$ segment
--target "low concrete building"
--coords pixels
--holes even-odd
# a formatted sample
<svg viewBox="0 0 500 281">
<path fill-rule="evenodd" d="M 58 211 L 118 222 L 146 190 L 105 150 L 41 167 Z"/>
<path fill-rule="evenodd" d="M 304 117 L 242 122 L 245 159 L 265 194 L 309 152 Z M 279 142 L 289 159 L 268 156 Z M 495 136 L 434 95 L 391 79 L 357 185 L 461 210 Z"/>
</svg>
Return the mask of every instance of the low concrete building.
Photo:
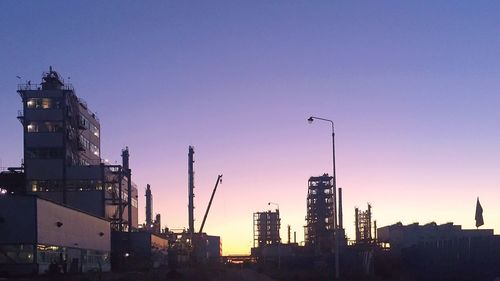
<svg viewBox="0 0 500 281">
<path fill-rule="evenodd" d="M 416 223 L 408 225 L 404 225 L 400 222 L 389 226 L 382 227 L 377 229 L 378 242 L 385 244 L 395 253 L 399 253 L 402 249 L 417 245 L 421 243 L 432 242 L 446 241 L 466 238 L 485 237 L 492 237 L 494 233 L 493 229 L 464 229 L 459 225 L 454 225 L 453 223 L 449 223 L 438 225 L 434 222 L 423 225 Z"/>
<path fill-rule="evenodd" d="M 222 256 L 222 245 L 220 236 L 217 236 L 207 235 L 207 258 L 212 261 L 220 261 L 220 260 Z"/>
<path fill-rule="evenodd" d="M 118 232 L 114 231 L 112 234 L 112 256 L 113 270 L 144 270 L 159 267 L 168 263 L 168 240 L 155 234 L 148 232 Z"/>
<path fill-rule="evenodd" d="M 110 222 L 102 218 L 34 196 L 0 196 L 0 273 L 12 275 L 21 274 L 34 274 L 48 272 L 50 264 L 56 264 L 62 272 L 84 272 L 92 270 L 110 271 L 110 255 L 111 245 Z"/>
</svg>

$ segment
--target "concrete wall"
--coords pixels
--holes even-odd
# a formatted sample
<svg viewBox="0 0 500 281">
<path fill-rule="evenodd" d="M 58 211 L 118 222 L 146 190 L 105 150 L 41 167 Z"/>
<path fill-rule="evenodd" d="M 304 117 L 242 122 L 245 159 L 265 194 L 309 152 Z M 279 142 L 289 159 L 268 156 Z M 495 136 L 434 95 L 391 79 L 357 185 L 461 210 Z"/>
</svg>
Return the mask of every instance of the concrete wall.
<svg viewBox="0 0 500 281">
<path fill-rule="evenodd" d="M 38 244 L 65 246 L 103 251 L 110 251 L 111 244 L 110 227 L 110 222 L 72 209 L 67 208 L 45 200 L 37 200 L 37 220 Z M 62 223 L 61 227 L 56 226 L 58 222 Z"/>
</svg>

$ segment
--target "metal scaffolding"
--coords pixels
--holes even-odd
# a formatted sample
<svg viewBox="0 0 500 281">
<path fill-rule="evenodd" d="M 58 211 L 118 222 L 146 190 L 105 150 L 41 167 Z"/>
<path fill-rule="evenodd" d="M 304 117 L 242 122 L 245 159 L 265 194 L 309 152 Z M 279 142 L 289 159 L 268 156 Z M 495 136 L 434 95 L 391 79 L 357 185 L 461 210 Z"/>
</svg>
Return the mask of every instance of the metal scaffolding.
<svg viewBox="0 0 500 281">
<path fill-rule="evenodd" d="M 254 240 L 253 247 L 261 247 L 266 245 L 279 244 L 281 243 L 280 233 L 280 221 L 279 210 L 275 210 L 277 211 L 257 212 L 253 214 L 253 220 Z"/>
<path fill-rule="evenodd" d="M 368 202 L 366 211 L 361 211 L 357 208 L 355 208 L 355 227 L 356 243 L 370 243 L 374 242 L 372 235 L 372 217 L 371 206 Z"/>
<path fill-rule="evenodd" d="M 316 177 L 311 177 L 308 182 L 307 209 L 305 232 L 305 240 L 306 246 L 310 246 L 322 251 L 331 250 L 333 245 L 334 225 L 334 219 L 335 215 L 334 210 L 334 195 L 333 178 L 327 174 L 323 174 L 322 176 Z"/>
</svg>

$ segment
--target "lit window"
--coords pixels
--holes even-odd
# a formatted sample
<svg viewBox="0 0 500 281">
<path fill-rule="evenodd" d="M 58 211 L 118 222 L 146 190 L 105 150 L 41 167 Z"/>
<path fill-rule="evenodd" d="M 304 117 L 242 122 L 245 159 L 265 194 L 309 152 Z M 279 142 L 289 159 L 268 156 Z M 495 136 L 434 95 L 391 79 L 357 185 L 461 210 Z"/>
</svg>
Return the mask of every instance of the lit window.
<svg viewBox="0 0 500 281">
<path fill-rule="evenodd" d="M 38 132 L 38 124 L 34 122 L 32 122 L 28 124 L 27 127 L 27 131 L 30 132 Z"/>
<path fill-rule="evenodd" d="M 45 99 L 42 99 L 42 102 L 41 107 L 44 109 L 50 109 L 52 106 L 52 100 L 47 98 L 43 98 Z"/>
<path fill-rule="evenodd" d="M 99 130 L 95 125 L 91 124 L 91 127 L 90 125 L 92 133 L 97 137 L 99 137 Z"/>
<path fill-rule="evenodd" d="M 35 99 L 29 99 L 27 102 L 27 107 L 30 108 L 34 108 L 36 105 L 36 103 Z"/>
<path fill-rule="evenodd" d="M 32 181 L 32 191 L 35 192 L 38 190 L 37 185 L 37 181 Z"/>
</svg>

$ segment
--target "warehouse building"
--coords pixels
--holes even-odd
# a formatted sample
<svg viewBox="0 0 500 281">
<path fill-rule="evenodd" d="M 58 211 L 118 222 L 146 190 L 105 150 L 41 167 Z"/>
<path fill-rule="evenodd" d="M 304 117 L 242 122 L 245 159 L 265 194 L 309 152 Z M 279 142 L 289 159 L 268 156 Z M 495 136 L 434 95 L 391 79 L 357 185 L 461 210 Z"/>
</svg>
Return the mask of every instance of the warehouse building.
<svg viewBox="0 0 500 281">
<path fill-rule="evenodd" d="M 34 196 L 19 196 L 1 195 L 0 202 L 0 274 L 5 275 L 48 273 L 50 266 L 56 265 L 60 272 L 110 271 L 110 255 L 111 245 L 110 222 L 102 218 Z"/>
</svg>

